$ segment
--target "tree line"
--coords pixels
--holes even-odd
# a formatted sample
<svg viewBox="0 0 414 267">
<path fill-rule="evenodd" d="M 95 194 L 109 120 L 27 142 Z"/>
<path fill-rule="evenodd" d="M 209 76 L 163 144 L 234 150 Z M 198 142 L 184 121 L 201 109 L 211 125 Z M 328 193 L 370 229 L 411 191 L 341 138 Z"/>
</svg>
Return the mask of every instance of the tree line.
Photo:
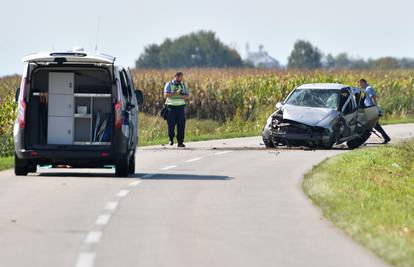
<svg viewBox="0 0 414 267">
<path fill-rule="evenodd" d="M 160 44 L 151 44 L 145 47 L 143 52 L 136 61 L 136 68 L 180 68 L 203 67 L 252 67 L 251 63 L 243 60 L 237 50 L 225 44 L 211 31 L 198 31 L 172 39 L 168 38 Z M 286 68 L 291 69 L 395 69 L 414 68 L 414 59 L 408 58 L 404 58 L 384 57 L 376 59 L 369 59 L 355 58 L 350 56 L 346 53 L 341 53 L 334 55 L 329 53 L 325 55 L 319 48 L 304 40 L 297 40 L 288 58 L 288 62 Z"/>
</svg>

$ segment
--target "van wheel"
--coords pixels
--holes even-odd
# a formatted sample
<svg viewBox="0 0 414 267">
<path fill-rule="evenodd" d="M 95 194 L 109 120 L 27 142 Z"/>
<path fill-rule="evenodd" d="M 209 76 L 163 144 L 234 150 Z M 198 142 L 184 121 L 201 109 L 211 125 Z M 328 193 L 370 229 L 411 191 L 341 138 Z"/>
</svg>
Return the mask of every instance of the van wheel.
<svg viewBox="0 0 414 267">
<path fill-rule="evenodd" d="M 37 164 L 33 164 L 33 163 L 29 165 L 28 168 L 28 172 L 31 173 L 36 173 L 37 171 Z"/>
<path fill-rule="evenodd" d="M 135 175 L 135 151 L 130 158 L 129 163 L 129 174 L 133 175 L 134 173 Z"/>
<path fill-rule="evenodd" d="M 27 161 L 22 159 L 19 159 L 17 155 L 15 153 L 15 161 L 14 168 L 14 172 L 16 176 L 26 176 L 29 172 L 29 165 Z"/>
<path fill-rule="evenodd" d="M 127 177 L 129 172 L 129 160 L 127 155 L 123 156 L 122 155 L 120 160 L 116 162 L 115 167 L 115 175 L 119 177 Z"/>
</svg>

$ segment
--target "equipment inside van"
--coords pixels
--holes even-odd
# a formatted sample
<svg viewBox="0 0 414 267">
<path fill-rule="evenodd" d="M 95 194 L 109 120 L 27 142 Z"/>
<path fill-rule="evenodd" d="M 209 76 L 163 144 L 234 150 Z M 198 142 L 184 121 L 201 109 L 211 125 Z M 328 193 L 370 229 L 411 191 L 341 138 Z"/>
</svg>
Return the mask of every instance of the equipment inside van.
<svg viewBox="0 0 414 267">
<path fill-rule="evenodd" d="M 18 117 L 14 128 L 15 132 L 15 175 L 26 175 L 30 172 L 36 172 L 37 164 L 69 165 L 73 167 L 102 167 L 106 165 L 115 165 L 116 175 L 121 176 L 126 176 L 135 172 L 135 153 L 138 140 L 138 107 L 142 102 L 142 92 L 134 88 L 132 77 L 129 71 L 114 64 L 116 58 L 105 55 L 91 55 L 81 52 L 53 52 L 28 56 L 24 59 L 25 65 L 21 86 L 18 90 Z"/>
</svg>

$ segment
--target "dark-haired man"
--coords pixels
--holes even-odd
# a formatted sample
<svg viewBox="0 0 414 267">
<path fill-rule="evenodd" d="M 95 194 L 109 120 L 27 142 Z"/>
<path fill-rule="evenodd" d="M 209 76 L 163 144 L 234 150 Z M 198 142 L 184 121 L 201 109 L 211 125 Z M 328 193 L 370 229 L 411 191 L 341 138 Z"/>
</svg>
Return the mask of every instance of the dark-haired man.
<svg viewBox="0 0 414 267">
<path fill-rule="evenodd" d="M 364 79 L 360 79 L 359 84 L 362 89 L 364 89 L 365 93 L 365 98 L 364 103 L 366 107 L 374 106 L 378 106 L 377 97 L 375 91 L 372 86 L 368 84 L 368 82 Z M 388 144 L 391 140 L 390 138 L 385 131 L 378 122 L 377 123 L 374 128 L 382 135 L 383 139 L 383 144 Z"/>
<path fill-rule="evenodd" d="M 185 109 L 186 103 L 185 101 L 189 94 L 187 89 L 183 82 L 183 72 L 177 72 L 173 80 L 165 84 L 164 95 L 167 98 L 165 103 L 167 110 L 168 136 L 169 134 L 170 145 L 174 145 L 175 128 L 177 125 L 177 137 L 178 147 L 185 147 L 184 143 L 185 131 Z"/>
</svg>

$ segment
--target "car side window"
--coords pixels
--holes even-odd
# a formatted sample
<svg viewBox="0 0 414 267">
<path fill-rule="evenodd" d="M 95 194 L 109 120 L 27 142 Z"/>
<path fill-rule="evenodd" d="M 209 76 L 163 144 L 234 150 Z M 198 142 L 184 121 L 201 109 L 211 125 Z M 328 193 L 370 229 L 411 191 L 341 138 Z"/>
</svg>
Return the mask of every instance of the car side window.
<svg viewBox="0 0 414 267">
<path fill-rule="evenodd" d="M 341 90 L 340 97 L 340 101 L 341 105 L 344 115 L 352 113 L 354 109 L 353 104 L 352 98 L 350 98 L 351 94 L 348 90 Z"/>
</svg>

